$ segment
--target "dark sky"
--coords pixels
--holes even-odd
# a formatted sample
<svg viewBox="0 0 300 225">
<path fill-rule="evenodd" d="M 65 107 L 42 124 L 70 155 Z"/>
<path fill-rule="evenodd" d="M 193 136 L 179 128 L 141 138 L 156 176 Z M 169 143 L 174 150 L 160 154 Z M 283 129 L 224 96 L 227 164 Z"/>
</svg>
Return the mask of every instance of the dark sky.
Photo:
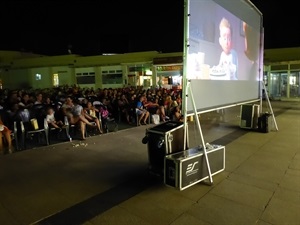
<svg viewBox="0 0 300 225">
<path fill-rule="evenodd" d="M 87 55 L 97 55 L 103 53 L 117 53 L 146 51 L 179 52 L 183 50 L 183 0 L 152 0 L 144 1 L 130 0 L 126 1 L 108 0 L 76 0 L 72 1 L 26 0 L 19 1 L 11 0 L 2 0 L 0 4 L 1 9 L 0 18 L 2 20 L 0 50 L 11 50 L 31 52 L 49 55 L 58 55 L 67 54 L 70 48 L 74 54 Z M 290 0 L 283 1 L 263 0 L 253 0 L 254 5 L 262 12 L 265 31 L 265 48 L 300 47 L 300 19 L 295 2 Z"/>
<path fill-rule="evenodd" d="M 263 19 L 264 33 L 265 39 L 264 41 L 265 49 L 275 48 L 296 47 L 300 47 L 300 18 L 299 7 L 296 6 L 296 1 L 288 0 L 283 1 L 263 0 L 252 0 L 251 2 L 261 11 L 263 15 Z"/>
</svg>

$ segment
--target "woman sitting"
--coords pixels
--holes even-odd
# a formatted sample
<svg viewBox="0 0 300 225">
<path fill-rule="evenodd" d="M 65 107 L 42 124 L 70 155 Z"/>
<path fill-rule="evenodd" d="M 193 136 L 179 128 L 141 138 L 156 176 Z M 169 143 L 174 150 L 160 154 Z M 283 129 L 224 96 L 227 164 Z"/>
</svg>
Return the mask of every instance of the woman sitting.
<svg viewBox="0 0 300 225">
<path fill-rule="evenodd" d="M 4 124 L 1 118 L 1 115 L 0 117 L 0 151 L 3 155 L 5 153 L 3 143 L 3 139 L 6 142 L 9 153 L 11 153 L 13 152 L 12 147 L 12 141 L 11 134 L 11 130 L 5 125 Z"/>
<path fill-rule="evenodd" d="M 138 117 L 138 125 L 145 125 L 147 124 L 147 120 L 150 114 L 149 111 L 147 111 L 145 107 L 143 101 L 144 103 L 144 100 L 145 96 L 140 96 L 139 101 L 137 101 L 136 106 L 136 113 Z"/>
<path fill-rule="evenodd" d="M 88 101 L 85 108 L 83 109 L 84 111 L 84 115 L 86 119 L 90 122 L 94 122 L 95 123 L 100 134 L 104 133 L 103 132 L 99 118 L 97 117 L 97 113 L 99 116 L 99 109 L 98 109 L 95 107 L 93 105 L 90 101 Z"/>
<path fill-rule="evenodd" d="M 72 98 L 69 96 L 68 96 L 65 101 L 65 102 L 62 106 L 63 113 L 66 117 L 67 115 L 68 121 L 69 123 L 75 125 L 75 124 L 79 124 L 82 137 L 83 141 L 85 138 L 86 124 L 92 127 L 96 127 L 98 125 L 95 125 L 92 123 L 87 119 L 82 106 L 76 101 L 73 102 Z"/>
<path fill-rule="evenodd" d="M 184 117 L 181 112 L 181 110 L 179 106 L 177 106 L 173 109 L 173 113 L 172 120 L 175 121 L 180 122 L 184 122 Z"/>
<path fill-rule="evenodd" d="M 120 111 L 121 114 L 122 112 L 122 115 L 125 115 L 126 120 L 128 124 L 131 124 L 130 117 L 130 106 L 129 102 L 126 97 L 125 94 L 122 94 L 120 98 L 118 100 L 118 107 Z"/>
<path fill-rule="evenodd" d="M 160 121 L 161 121 L 165 122 L 166 120 L 165 109 L 163 105 L 159 105 L 159 98 L 155 97 L 153 103 L 152 101 L 148 102 L 147 103 L 147 109 L 152 115 L 155 114 L 159 115 Z"/>
</svg>

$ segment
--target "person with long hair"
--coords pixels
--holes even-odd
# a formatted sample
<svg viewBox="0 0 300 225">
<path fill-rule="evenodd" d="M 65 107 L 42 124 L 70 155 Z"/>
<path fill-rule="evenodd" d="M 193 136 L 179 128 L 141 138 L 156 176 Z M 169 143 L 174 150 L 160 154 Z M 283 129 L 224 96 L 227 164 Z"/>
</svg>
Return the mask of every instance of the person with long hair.
<svg viewBox="0 0 300 225">
<path fill-rule="evenodd" d="M 0 151 L 3 155 L 5 152 L 3 142 L 4 140 L 6 144 L 8 149 L 9 154 L 10 153 L 14 152 L 12 150 L 12 143 L 11 132 L 12 132 L 3 122 L 1 116 L 0 117 Z"/>
<path fill-rule="evenodd" d="M 83 107 L 78 103 L 78 99 L 73 102 L 73 100 L 71 96 L 67 96 L 65 100 L 65 102 L 62 106 L 63 115 L 66 116 L 67 116 L 68 120 L 69 123 L 73 125 L 78 124 L 80 127 L 80 129 L 83 141 L 85 139 L 85 135 L 86 125 L 90 126 L 91 127 L 97 127 L 97 125 L 95 125 L 92 123 L 87 119 L 83 110 Z"/>
</svg>

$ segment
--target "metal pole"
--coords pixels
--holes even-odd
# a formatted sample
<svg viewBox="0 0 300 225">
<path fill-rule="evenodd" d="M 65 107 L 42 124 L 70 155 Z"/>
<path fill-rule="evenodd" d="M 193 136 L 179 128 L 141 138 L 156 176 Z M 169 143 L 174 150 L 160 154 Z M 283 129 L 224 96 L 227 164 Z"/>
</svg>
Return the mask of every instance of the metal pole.
<svg viewBox="0 0 300 225">
<path fill-rule="evenodd" d="M 190 81 L 188 81 L 187 89 L 188 89 L 191 100 L 193 107 L 193 108 L 195 119 L 197 126 L 198 130 L 200 134 L 202 145 L 203 151 L 205 158 L 207 166 L 208 173 L 209 175 L 209 179 L 211 184 L 213 183 L 213 179 L 212 178 L 210 166 L 207 153 L 206 150 L 206 146 L 203 135 L 200 123 L 199 118 L 197 114 L 197 110 L 194 99 L 191 88 Z"/>
<path fill-rule="evenodd" d="M 263 81 L 262 80 L 262 84 L 265 91 L 265 95 L 270 109 L 275 126 L 277 132 L 278 130 L 278 128 L 275 118 L 271 104 L 269 99 L 267 90 L 265 85 Z"/>
</svg>

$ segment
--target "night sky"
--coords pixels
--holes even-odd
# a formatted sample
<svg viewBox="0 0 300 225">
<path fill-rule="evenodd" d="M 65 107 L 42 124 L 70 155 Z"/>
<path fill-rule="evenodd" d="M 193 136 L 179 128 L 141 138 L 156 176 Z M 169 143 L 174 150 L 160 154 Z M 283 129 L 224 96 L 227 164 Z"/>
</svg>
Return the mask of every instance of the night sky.
<svg viewBox="0 0 300 225">
<path fill-rule="evenodd" d="M 98 55 L 104 53 L 120 53 L 146 51 L 179 52 L 183 51 L 183 0 L 119 1 L 109 0 L 76 0 L 72 1 L 26 0 L 19 1 L 5 0 L 0 3 L 1 10 L 0 17 L 2 22 L 0 50 L 8 50 L 30 52 L 48 55 L 59 55 L 68 54 L 69 49 L 73 54 L 86 55 Z M 294 1 L 288 0 L 284 1 L 285 5 L 281 1 L 263 0 L 253 0 L 252 2 L 263 14 L 263 21 L 265 32 L 265 48 L 300 47 L 300 17 Z"/>
</svg>

